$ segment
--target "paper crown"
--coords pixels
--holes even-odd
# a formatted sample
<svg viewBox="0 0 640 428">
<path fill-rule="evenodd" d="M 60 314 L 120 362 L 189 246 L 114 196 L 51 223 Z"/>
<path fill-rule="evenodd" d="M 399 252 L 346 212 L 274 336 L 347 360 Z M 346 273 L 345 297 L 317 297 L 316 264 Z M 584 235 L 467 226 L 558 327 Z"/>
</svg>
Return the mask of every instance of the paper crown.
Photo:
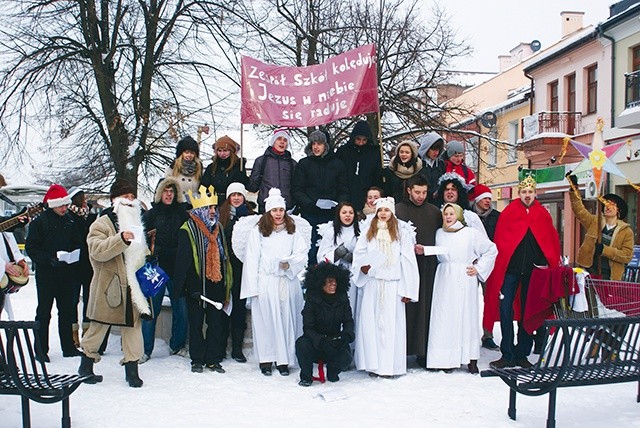
<svg viewBox="0 0 640 428">
<path fill-rule="evenodd" d="M 534 178 L 530 175 L 528 175 L 518 184 L 518 188 L 521 189 L 531 188 L 535 190 L 537 184 Z"/>
<path fill-rule="evenodd" d="M 198 197 L 194 196 L 190 188 L 187 193 L 191 204 L 194 209 L 218 204 L 218 198 L 216 194 L 212 185 L 208 186 L 208 195 L 207 193 L 207 189 L 202 185 L 198 189 L 199 195 Z"/>
</svg>

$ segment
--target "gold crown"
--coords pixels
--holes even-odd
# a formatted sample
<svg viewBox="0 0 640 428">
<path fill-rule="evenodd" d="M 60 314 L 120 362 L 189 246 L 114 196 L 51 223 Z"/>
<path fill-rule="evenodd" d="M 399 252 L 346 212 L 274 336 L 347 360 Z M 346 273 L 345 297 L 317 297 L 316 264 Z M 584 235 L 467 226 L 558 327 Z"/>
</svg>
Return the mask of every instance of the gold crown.
<svg viewBox="0 0 640 428">
<path fill-rule="evenodd" d="M 216 194 L 212 185 L 208 186 L 208 195 L 207 190 L 203 185 L 200 185 L 199 190 L 199 196 L 195 197 L 192 192 L 192 190 L 188 190 L 189 199 L 193 208 L 199 208 L 218 204 L 218 198 Z"/>
<path fill-rule="evenodd" d="M 528 175 L 518 184 L 518 188 L 521 189 L 530 188 L 535 189 L 537 184 L 534 178 L 530 175 Z"/>
</svg>

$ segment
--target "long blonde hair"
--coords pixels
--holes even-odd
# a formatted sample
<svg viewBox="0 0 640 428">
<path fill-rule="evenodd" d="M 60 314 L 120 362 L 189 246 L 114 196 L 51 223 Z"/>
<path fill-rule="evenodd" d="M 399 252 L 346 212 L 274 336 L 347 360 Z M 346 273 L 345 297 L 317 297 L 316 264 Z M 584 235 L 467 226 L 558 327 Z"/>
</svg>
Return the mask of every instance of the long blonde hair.
<svg viewBox="0 0 640 428">
<path fill-rule="evenodd" d="M 175 159 L 172 168 L 172 176 L 177 177 L 182 174 L 183 164 L 183 153 L 177 158 Z M 194 176 L 197 180 L 199 182 L 201 178 L 203 170 L 202 163 L 196 153 L 194 160 L 196 163 L 196 170 Z"/>
<path fill-rule="evenodd" d="M 387 222 L 388 231 L 392 241 L 399 241 L 399 226 L 397 218 L 393 214 Z M 371 223 L 366 235 L 368 241 L 371 241 L 377 234 L 378 230 L 378 226 L 377 211 L 373 219 L 372 217 Z"/>
</svg>

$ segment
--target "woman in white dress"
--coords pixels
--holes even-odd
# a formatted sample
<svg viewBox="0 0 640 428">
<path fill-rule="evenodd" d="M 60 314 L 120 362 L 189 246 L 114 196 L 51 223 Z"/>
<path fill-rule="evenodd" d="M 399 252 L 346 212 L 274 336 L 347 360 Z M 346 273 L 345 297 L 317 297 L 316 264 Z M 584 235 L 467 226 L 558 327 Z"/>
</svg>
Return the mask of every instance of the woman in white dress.
<svg viewBox="0 0 640 428">
<path fill-rule="evenodd" d="M 356 328 L 355 360 L 357 369 L 367 371 L 373 376 L 377 375 L 388 377 L 406 373 L 406 331 L 405 302 L 418 301 L 419 291 L 419 274 L 414 250 L 415 232 L 409 224 L 395 218 L 395 202 L 392 197 L 377 199 L 375 216 L 366 221 L 355 248 L 352 267 L 353 279 L 356 286 L 362 289 L 362 296 Z"/>
<path fill-rule="evenodd" d="M 303 296 L 298 274 L 305 268 L 310 239 L 305 233 L 309 234 L 310 228 L 303 232 L 296 222 L 305 220 L 295 220 L 285 212 L 286 203 L 279 190 L 273 187 L 269 192 L 269 197 L 265 199 L 265 212 L 249 232 L 245 251 L 240 299 L 250 299 L 254 352 L 260 364 L 261 372 L 267 376 L 271 375 L 273 362 L 282 376 L 289 375 L 289 366 L 296 364 L 295 349 L 295 340 L 302 335 L 302 311 L 304 304 Z M 238 252 L 234 243 L 234 251 Z"/>
<path fill-rule="evenodd" d="M 357 221 L 355 206 L 349 202 L 341 202 L 336 208 L 336 214 L 333 221 L 322 224 L 318 226 L 318 233 L 321 237 L 317 257 L 317 262 L 327 262 L 338 265 L 350 270 L 352 265 L 353 255 L 357 240 L 360 234 L 359 224 Z M 348 293 L 351 308 L 354 319 L 357 319 L 358 296 L 357 289 L 352 283 Z"/>
<path fill-rule="evenodd" d="M 472 227 L 465 226 L 463 209 L 456 204 L 446 203 L 443 207 L 443 227 L 436 232 L 436 246 L 445 247 L 447 252 L 438 256 L 439 264 L 435 274 L 427 354 L 427 368 L 450 370 L 466 363 L 471 374 L 478 374 L 477 360 L 479 356 L 480 340 L 482 334 L 480 323 L 479 281 L 486 281 L 493 268 L 497 253 L 497 247 L 486 236 Z"/>
</svg>

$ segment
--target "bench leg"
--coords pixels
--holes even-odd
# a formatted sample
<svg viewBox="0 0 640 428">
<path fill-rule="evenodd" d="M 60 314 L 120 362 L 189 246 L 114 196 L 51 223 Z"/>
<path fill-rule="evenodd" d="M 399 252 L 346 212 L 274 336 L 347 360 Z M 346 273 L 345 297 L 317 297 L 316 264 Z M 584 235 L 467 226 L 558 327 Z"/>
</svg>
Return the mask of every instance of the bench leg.
<svg viewBox="0 0 640 428">
<path fill-rule="evenodd" d="M 30 420 L 30 412 L 29 399 L 23 396 L 21 397 L 22 405 L 22 414 L 23 428 L 29 428 L 31 427 Z"/>
<path fill-rule="evenodd" d="M 516 391 L 510 388 L 509 402 L 508 415 L 512 420 L 516 420 Z"/>
<path fill-rule="evenodd" d="M 640 403 L 640 380 L 638 383 L 638 387 L 637 402 Z"/>
<path fill-rule="evenodd" d="M 69 401 L 69 396 L 62 401 L 62 419 L 61 424 L 62 428 L 70 428 L 71 426 L 70 410 Z"/>
<path fill-rule="evenodd" d="M 556 396 L 556 389 L 550 391 L 549 394 L 548 419 L 547 417 L 547 428 L 555 428 L 555 424 Z"/>
</svg>

